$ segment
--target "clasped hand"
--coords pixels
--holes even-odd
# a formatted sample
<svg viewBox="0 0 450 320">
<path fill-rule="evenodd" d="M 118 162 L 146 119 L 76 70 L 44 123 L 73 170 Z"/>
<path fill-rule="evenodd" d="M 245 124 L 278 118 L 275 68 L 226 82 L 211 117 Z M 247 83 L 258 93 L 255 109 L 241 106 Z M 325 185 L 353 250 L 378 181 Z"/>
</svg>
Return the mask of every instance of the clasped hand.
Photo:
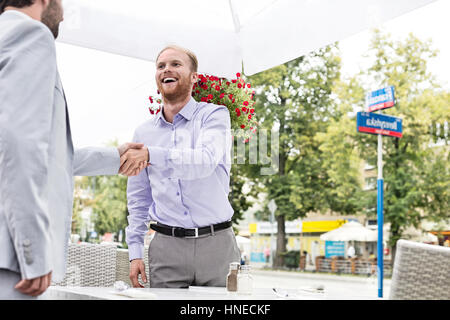
<svg viewBox="0 0 450 320">
<path fill-rule="evenodd" d="M 139 143 L 125 143 L 119 147 L 120 159 L 120 166 L 119 173 L 128 176 L 135 176 L 139 174 L 142 170 L 148 166 L 149 157 L 148 150 L 143 144 Z"/>
</svg>

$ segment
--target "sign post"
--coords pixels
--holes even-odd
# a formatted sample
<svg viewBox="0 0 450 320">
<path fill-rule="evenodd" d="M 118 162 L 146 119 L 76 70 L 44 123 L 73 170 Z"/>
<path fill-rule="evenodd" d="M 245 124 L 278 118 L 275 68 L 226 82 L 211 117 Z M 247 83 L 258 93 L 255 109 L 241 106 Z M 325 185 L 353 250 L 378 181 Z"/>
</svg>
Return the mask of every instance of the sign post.
<svg viewBox="0 0 450 320">
<path fill-rule="evenodd" d="M 268 206 L 269 209 L 271 214 L 270 219 L 271 224 L 270 241 L 270 253 L 269 262 L 272 268 L 273 268 L 273 227 L 275 219 L 274 214 L 277 208 L 277 206 L 274 200 L 273 199 L 269 201 Z"/>
<path fill-rule="evenodd" d="M 402 119 L 381 114 L 376 114 L 371 112 L 393 107 L 395 105 L 394 90 L 394 86 L 384 88 L 371 92 L 366 95 L 366 102 L 367 112 L 358 112 L 357 117 L 357 131 L 359 132 L 378 135 L 377 158 L 378 175 L 377 182 L 377 216 L 378 230 L 377 253 L 378 297 L 383 298 L 383 271 L 384 267 L 383 258 L 384 253 L 383 246 L 383 226 L 384 222 L 383 203 L 383 187 L 384 183 L 383 176 L 383 163 L 382 158 L 383 144 L 382 135 L 400 138 L 402 137 Z"/>
<path fill-rule="evenodd" d="M 383 226 L 384 222 L 383 201 L 384 197 L 383 196 L 383 177 L 382 148 L 382 135 L 378 133 L 378 168 L 377 191 L 377 217 L 378 231 L 377 252 L 378 260 L 377 258 L 378 280 L 378 297 L 383 298 L 383 275 L 384 271 L 383 246 Z"/>
</svg>

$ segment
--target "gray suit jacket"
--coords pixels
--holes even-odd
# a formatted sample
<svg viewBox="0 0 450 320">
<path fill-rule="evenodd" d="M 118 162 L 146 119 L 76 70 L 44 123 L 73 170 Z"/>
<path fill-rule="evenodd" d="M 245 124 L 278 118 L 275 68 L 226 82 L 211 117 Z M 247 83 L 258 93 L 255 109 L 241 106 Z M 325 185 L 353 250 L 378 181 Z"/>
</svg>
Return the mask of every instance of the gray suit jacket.
<svg viewBox="0 0 450 320">
<path fill-rule="evenodd" d="M 67 250 L 70 233 L 73 199 L 73 175 L 95 175 L 118 174 L 120 159 L 117 148 L 86 148 L 74 151 L 71 136 L 67 108 L 62 86 L 57 69 L 54 37 L 45 25 L 18 12 L 8 11 L 0 15 L 0 268 L 20 272 L 23 278 L 31 279 L 46 274 L 52 270 L 52 280 L 61 281 L 65 275 Z"/>
</svg>

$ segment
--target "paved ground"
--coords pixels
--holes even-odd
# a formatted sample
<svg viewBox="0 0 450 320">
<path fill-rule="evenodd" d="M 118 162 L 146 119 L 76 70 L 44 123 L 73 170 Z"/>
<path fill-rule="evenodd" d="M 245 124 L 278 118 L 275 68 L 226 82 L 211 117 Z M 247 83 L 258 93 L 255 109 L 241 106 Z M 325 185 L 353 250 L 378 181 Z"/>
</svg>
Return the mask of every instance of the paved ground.
<svg viewBox="0 0 450 320">
<path fill-rule="evenodd" d="M 345 275 L 334 275 L 316 274 L 304 272 L 274 271 L 268 270 L 254 269 L 252 272 L 254 280 L 254 286 L 262 288 L 277 288 L 288 292 L 294 293 L 301 288 L 312 288 L 320 286 L 324 286 L 324 292 L 331 297 L 341 297 L 338 299 L 359 299 L 363 300 L 370 299 L 378 299 L 378 290 L 377 277 L 364 277 Z M 383 299 L 389 299 L 390 283 L 390 279 L 384 279 L 383 284 Z"/>
</svg>

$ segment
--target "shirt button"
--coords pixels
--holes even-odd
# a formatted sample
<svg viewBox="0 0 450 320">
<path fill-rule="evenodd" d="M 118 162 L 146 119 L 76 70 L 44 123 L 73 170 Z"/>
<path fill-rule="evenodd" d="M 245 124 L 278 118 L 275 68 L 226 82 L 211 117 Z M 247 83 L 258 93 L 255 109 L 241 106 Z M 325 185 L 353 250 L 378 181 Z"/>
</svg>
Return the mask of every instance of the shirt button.
<svg viewBox="0 0 450 320">
<path fill-rule="evenodd" d="M 181 194 L 178 192 L 175 194 L 178 196 Z"/>
<path fill-rule="evenodd" d="M 188 215 L 188 212 L 184 212 L 185 215 Z"/>
</svg>

